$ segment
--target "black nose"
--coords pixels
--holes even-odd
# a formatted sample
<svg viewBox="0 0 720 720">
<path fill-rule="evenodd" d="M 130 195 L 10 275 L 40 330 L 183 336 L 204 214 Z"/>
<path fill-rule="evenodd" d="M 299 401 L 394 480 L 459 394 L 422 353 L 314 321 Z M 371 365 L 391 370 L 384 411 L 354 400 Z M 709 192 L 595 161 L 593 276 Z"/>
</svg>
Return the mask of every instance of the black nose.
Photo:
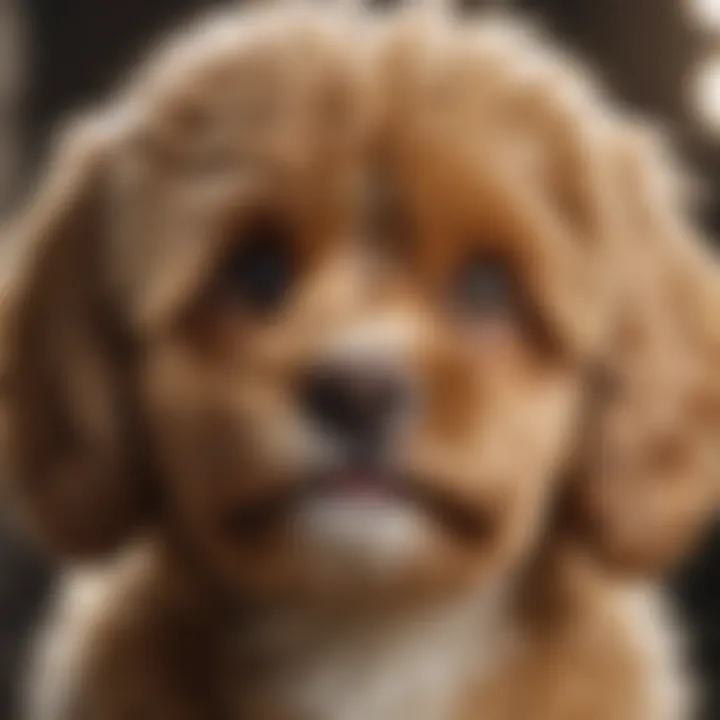
<svg viewBox="0 0 720 720">
<path fill-rule="evenodd" d="M 407 408 L 410 398 L 409 379 L 396 368 L 385 365 L 358 362 L 354 364 L 345 362 L 333 365 L 325 365 L 310 372 L 303 381 L 302 400 L 305 410 L 312 419 L 327 432 L 339 439 L 353 450 L 368 451 L 378 450 L 389 438 L 398 425 Z"/>
</svg>

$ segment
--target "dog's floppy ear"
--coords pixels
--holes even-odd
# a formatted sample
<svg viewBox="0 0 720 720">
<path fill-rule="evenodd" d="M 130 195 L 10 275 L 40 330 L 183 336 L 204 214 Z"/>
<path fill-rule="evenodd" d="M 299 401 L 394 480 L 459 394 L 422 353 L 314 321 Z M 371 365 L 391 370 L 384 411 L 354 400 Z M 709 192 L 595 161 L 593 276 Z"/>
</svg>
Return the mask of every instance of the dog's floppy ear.
<svg viewBox="0 0 720 720">
<path fill-rule="evenodd" d="M 7 232 L 0 313 L 0 358 L 3 473 L 9 496 L 37 534 L 54 549 L 69 556 L 86 557 L 115 548 L 139 522 L 143 479 L 133 441 L 132 396 L 129 368 L 108 286 L 107 239 L 107 194 L 110 145 L 108 124 L 98 117 L 76 122 L 62 138 L 53 164 L 25 214 Z"/>
<path fill-rule="evenodd" d="M 720 270 L 713 254 L 692 226 L 674 172 L 675 164 L 656 142 L 643 132 L 622 133 L 611 180 L 617 192 L 615 225 L 619 240 L 612 278 L 619 297 L 617 320 L 605 350 L 606 361 L 600 369 L 588 416 L 587 435 L 571 492 L 571 517 L 594 551 L 612 568 L 641 573 L 663 572 L 687 553 L 718 510 L 720 477 Z"/>
</svg>

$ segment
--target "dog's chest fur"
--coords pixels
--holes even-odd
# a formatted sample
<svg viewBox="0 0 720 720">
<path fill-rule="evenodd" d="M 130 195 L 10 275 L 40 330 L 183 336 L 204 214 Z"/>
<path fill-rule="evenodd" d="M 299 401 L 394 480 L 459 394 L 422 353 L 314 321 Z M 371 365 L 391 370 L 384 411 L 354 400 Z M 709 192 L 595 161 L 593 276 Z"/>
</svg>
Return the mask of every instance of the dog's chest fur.
<svg viewBox="0 0 720 720">
<path fill-rule="evenodd" d="M 164 664 L 171 657 L 161 651 L 169 636 L 155 633 L 159 617 L 153 610 L 149 623 L 109 624 L 99 636 L 92 630 L 99 620 L 133 609 L 118 590 L 119 575 L 89 583 L 70 582 L 65 602 L 60 603 L 41 645 L 41 659 L 27 687 L 31 690 L 29 720 L 92 720 L 96 713 L 65 714 L 77 701 L 78 693 L 96 692 L 97 645 L 115 657 L 111 666 L 131 673 L 131 680 L 108 676 L 98 699 L 103 712 L 122 705 L 127 688 L 145 691 L 142 707 L 153 713 L 155 708 L 175 708 L 153 717 L 198 720 L 439 720 L 530 717 L 513 709 L 517 698 L 539 720 L 567 720 L 578 716 L 578 711 L 558 711 L 558 702 L 580 681 L 593 688 L 584 710 L 611 703 L 612 708 L 587 717 L 678 720 L 689 716 L 680 658 L 668 619 L 652 611 L 658 600 L 655 590 L 611 593 L 608 631 L 560 638 L 565 651 L 559 654 L 555 634 L 545 643 L 532 643 L 512 610 L 509 594 L 474 593 L 426 613 L 374 616 L 361 612 L 352 623 L 346 616 L 329 623 L 323 613 L 314 620 L 296 615 L 246 616 L 242 625 L 222 621 L 221 644 L 180 651 L 191 655 L 193 672 L 180 678 L 161 673 L 152 680 L 150 652 Z M 630 707 L 612 688 L 619 689 L 616 668 L 631 667 L 635 674 Z M 592 629 L 603 615 L 592 613 L 578 626 Z M 208 668 L 213 685 L 197 695 Z M 532 691 L 525 683 L 541 677 L 543 682 Z M 170 628 L 175 642 L 183 634 Z M 123 637 L 129 628 L 137 637 Z M 630 715 L 622 708 L 635 707 Z"/>
<path fill-rule="evenodd" d="M 321 720 L 395 720 L 402 717 L 417 720 L 442 720 L 454 716 L 457 702 L 470 683 L 476 684 L 497 669 L 505 656 L 503 644 L 509 635 L 500 631 L 502 604 L 495 598 L 481 597 L 464 601 L 409 620 L 360 623 L 349 631 L 328 635 L 315 642 L 310 641 L 295 654 L 289 654 L 285 662 L 273 663 L 269 680 L 259 679 L 248 697 L 246 683 L 238 687 L 237 707 L 239 716 L 243 716 L 251 709 L 260 715 L 293 720 L 306 717 Z"/>
</svg>

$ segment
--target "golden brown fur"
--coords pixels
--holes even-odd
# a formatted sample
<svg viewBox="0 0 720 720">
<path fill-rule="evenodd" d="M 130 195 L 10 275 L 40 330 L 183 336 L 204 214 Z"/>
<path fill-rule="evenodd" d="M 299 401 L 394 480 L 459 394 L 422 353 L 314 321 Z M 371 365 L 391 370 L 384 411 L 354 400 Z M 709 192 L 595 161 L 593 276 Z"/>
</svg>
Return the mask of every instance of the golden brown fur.
<svg viewBox="0 0 720 720">
<path fill-rule="evenodd" d="M 2 306 L 3 431 L 11 497 L 36 533 L 65 559 L 104 563 L 92 591 L 72 576 L 63 638 L 40 656 L 36 719 L 336 719 L 653 720 L 687 718 L 681 656 L 650 584 L 687 553 L 716 510 L 720 339 L 718 269 L 689 220 L 675 166 L 642 125 L 618 113 L 574 64 L 527 28 L 504 19 L 484 17 L 465 24 L 438 11 L 412 11 L 387 17 L 300 8 L 227 13 L 170 41 L 116 96 L 71 129 L 29 212 L 14 226 Z M 385 497 L 370 515 L 343 496 L 305 495 L 310 475 L 336 477 L 338 444 L 310 423 L 300 399 L 309 369 L 379 359 L 400 369 L 412 405 L 384 460 L 403 497 Z M 292 276 L 280 306 L 261 313 L 227 282 L 227 265 L 270 222 Z M 473 264 L 510 273 L 516 295 L 489 299 L 491 313 L 469 314 L 457 292 Z M 371 201 L 382 190 L 391 210 Z"/>
</svg>

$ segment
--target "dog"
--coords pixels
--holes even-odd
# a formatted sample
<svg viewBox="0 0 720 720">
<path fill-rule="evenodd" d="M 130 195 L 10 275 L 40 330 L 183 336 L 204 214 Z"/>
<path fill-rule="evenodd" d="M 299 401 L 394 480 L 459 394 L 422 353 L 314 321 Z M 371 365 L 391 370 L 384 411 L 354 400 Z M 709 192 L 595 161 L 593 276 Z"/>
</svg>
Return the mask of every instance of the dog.
<svg viewBox="0 0 720 720">
<path fill-rule="evenodd" d="M 679 720 L 690 717 L 695 697 L 679 630 L 659 588 L 664 574 L 689 553 L 717 512 L 720 329 L 717 261 L 691 218 L 689 185 L 662 136 L 612 103 L 595 80 L 542 33 L 501 14 L 462 19 L 442 7 L 389 10 L 278 5 L 221 11 L 170 36 L 111 97 L 70 124 L 29 208 L 8 228 L 0 313 L 3 447 L 10 510 L 67 568 L 58 599 L 39 638 L 28 686 L 30 720 L 408 720 Z"/>
</svg>

